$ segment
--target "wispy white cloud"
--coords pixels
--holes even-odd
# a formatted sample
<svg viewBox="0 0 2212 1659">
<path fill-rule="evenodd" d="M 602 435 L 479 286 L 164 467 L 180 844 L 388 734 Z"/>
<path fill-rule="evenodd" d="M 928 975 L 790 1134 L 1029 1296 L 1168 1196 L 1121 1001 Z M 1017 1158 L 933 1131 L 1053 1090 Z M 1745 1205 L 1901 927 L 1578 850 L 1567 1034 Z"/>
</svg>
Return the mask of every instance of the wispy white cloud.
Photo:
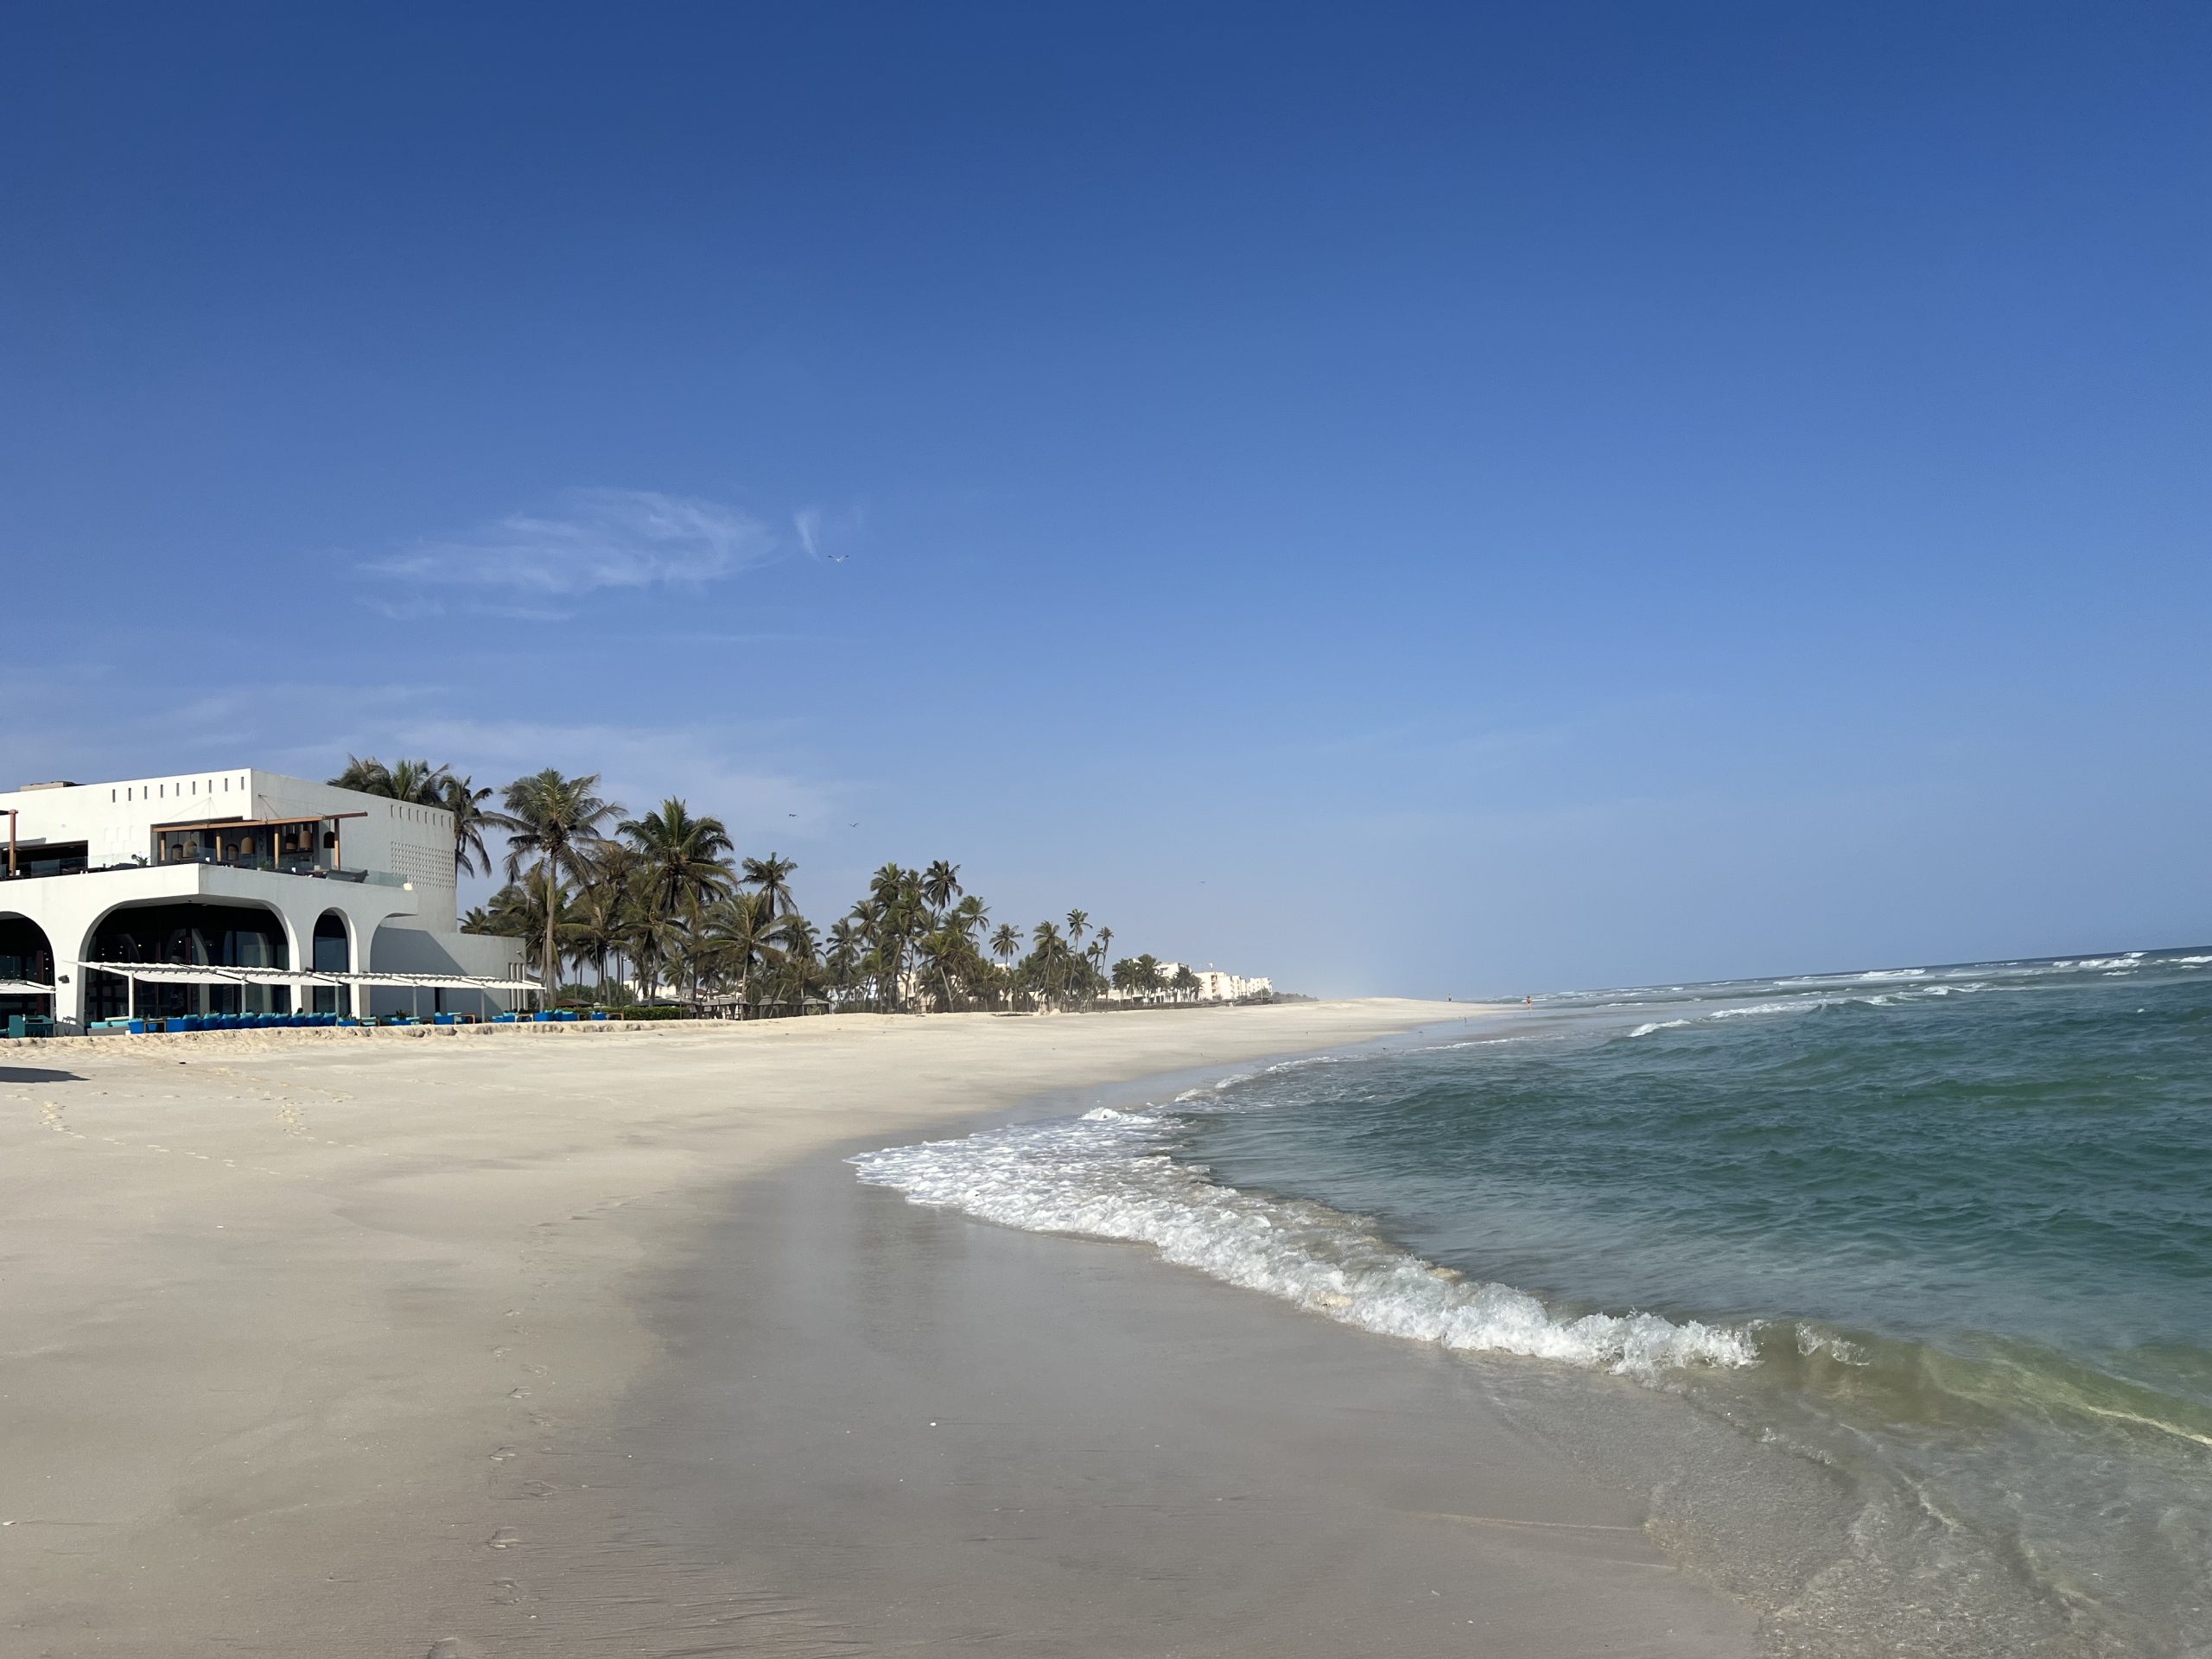
<svg viewBox="0 0 2212 1659">
<path fill-rule="evenodd" d="M 550 614 L 547 603 L 602 590 L 695 585 L 725 578 L 767 560 L 776 550 L 776 539 L 762 524 L 734 508 L 712 501 L 649 491 L 597 488 L 565 491 L 546 513 L 514 512 L 467 535 L 416 542 L 362 567 L 372 576 L 458 590 L 473 605 L 492 599 L 500 608 L 541 618 Z M 379 595 L 368 602 L 392 615 L 418 615 L 440 605 L 435 590 Z"/>
<path fill-rule="evenodd" d="M 793 516 L 793 526 L 803 549 L 808 556 L 841 564 L 849 556 L 849 545 L 865 528 L 865 508 L 855 505 L 836 510 L 812 507 L 803 508 Z"/>
</svg>

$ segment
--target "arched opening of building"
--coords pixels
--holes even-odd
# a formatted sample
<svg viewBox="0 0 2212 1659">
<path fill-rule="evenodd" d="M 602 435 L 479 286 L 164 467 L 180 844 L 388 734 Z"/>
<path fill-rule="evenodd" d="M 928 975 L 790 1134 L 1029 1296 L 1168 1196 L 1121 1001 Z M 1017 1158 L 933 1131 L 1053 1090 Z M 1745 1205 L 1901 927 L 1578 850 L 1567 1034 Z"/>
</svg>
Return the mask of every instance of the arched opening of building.
<svg viewBox="0 0 2212 1659">
<path fill-rule="evenodd" d="M 0 982 L 41 984 L 50 987 L 54 983 L 54 959 L 46 934 L 35 922 L 18 915 L 0 916 Z M 19 991 L 0 991 L 0 1030 L 10 1015 L 44 1015 L 52 1013 L 51 992 L 44 995 Z"/>
<path fill-rule="evenodd" d="M 116 1019 L 131 1012 L 147 1017 L 291 1012 L 291 988 L 283 986 L 140 984 L 133 1009 L 130 982 L 118 976 L 97 972 L 97 962 L 279 969 L 289 967 L 283 926 L 276 912 L 258 906 L 195 901 L 126 906 L 111 912 L 97 924 L 84 953 L 87 981 L 84 988 L 87 1020 Z"/>
<path fill-rule="evenodd" d="M 345 919 L 335 911 L 324 912 L 316 923 L 313 936 L 311 968 L 317 972 L 347 972 L 352 967 L 349 937 Z M 342 989 L 331 985 L 308 988 L 312 1013 L 341 1013 Z"/>
</svg>

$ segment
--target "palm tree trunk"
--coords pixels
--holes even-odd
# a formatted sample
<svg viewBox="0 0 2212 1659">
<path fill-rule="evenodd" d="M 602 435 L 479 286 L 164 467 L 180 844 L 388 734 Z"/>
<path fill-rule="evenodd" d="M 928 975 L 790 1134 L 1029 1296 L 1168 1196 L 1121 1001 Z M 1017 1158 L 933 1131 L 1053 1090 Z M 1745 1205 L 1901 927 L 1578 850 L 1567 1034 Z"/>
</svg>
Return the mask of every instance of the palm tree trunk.
<svg viewBox="0 0 2212 1659">
<path fill-rule="evenodd" d="M 549 1009 L 552 1005 L 557 966 L 556 953 L 556 914 L 554 865 L 550 854 L 544 861 L 546 906 L 543 915 L 543 940 L 541 962 L 543 980 L 542 1005 Z"/>
</svg>

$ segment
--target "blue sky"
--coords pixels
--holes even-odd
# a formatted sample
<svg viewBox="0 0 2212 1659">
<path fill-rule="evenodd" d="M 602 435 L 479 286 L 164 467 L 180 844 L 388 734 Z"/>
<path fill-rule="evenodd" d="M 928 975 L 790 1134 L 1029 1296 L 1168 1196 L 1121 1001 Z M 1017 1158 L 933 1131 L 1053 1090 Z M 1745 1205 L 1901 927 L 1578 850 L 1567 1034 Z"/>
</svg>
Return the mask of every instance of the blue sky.
<svg viewBox="0 0 2212 1659">
<path fill-rule="evenodd" d="M 1462 995 L 2192 941 L 2210 938 L 2212 613 L 2212 13 L 2190 6 L 1268 6 L 13 9 L 0 27 L 0 536 L 9 780 L 255 763 L 323 776 L 352 752 L 427 754 L 495 782 L 545 764 L 597 772 L 633 808 L 674 791 L 798 862 L 801 901 L 832 916 L 880 861 L 953 857 L 1003 920 L 1087 908 L 1126 944 L 1323 990 Z"/>
</svg>

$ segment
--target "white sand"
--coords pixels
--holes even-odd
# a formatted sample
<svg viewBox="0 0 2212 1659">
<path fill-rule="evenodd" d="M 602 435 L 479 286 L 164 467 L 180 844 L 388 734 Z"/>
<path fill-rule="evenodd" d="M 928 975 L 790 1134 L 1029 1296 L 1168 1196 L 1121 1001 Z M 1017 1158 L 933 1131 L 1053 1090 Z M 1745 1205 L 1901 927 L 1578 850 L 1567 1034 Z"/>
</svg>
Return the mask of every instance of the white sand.
<svg viewBox="0 0 2212 1659">
<path fill-rule="evenodd" d="M 461 1655 L 481 1650 L 468 1621 L 499 1597 L 499 1534 L 570 1443 L 603 1435 L 620 1402 L 664 1354 L 639 1315 L 639 1293 L 671 1242 L 697 1232 L 739 1180 L 863 1135 L 895 1136 L 1052 1089 L 1336 1045 L 1476 1012 L 1468 1006 L 1375 1001 L 1048 1018 L 846 1016 L 733 1027 L 467 1033 L 229 1033 L 170 1039 L 94 1039 L 0 1047 L 0 1647 L 11 1655 Z M 561 1644 L 556 1605 L 525 1615 L 532 1652 L 671 1650 Z M 590 1500 L 571 1492 L 568 1526 L 591 1526 Z"/>
</svg>

